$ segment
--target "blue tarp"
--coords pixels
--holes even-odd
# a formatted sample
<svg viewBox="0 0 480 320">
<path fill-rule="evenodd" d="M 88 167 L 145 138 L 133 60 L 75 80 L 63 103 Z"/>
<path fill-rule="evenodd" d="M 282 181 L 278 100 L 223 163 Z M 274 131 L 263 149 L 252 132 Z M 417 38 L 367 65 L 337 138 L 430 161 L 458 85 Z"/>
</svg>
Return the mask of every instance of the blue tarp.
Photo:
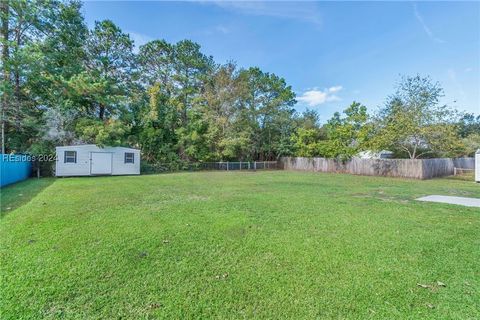
<svg viewBox="0 0 480 320">
<path fill-rule="evenodd" d="M 25 155 L 0 154 L 0 187 L 1 187 L 17 182 L 27 179 L 30 176 L 32 168 L 30 155 Z"/>
</svg>

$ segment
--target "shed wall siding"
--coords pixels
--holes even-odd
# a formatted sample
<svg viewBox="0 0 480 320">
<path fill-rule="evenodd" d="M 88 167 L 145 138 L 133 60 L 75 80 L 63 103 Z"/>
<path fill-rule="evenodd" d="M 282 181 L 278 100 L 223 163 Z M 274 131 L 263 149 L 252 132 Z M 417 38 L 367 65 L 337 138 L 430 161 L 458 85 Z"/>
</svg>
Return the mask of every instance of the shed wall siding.
<svg viewBox="0 0 480 320">
<path fill-rule="evenodd" d="M 57 150 L 56 173 L 57 176 L 81 176 L 90 175 L 90 152 L 84 148 L 66 148 Z M 64 163 L 64 151 L 77 151 L 77 163 Z"/>
<path fill-rule="evenodd" d="M 75 146 L 57 147 L 56 150 L 57 155 L 56 168 L 56 176 L 91 176 L 91 152 L 103 152 L 112 153 L 112 175 L 117 175 L 140 174 L 140 150 L 120 147 L 111 147 L 101 148 L 90 145 L 84 145 L 82 146 Z M 77 163 L 64 163 L 64 151 L 77 151 Z M 130 152 L 135 154 L 135 163 L 124 163 L 125 152 Z"/>
<path fill-rule="evenodd" d="M 118 151 L 113 153 L 113 162 L 112 175 L 138 174 L 140 174 L 140 152 L 137 150 L 124 150 Z M 124 156 L 125 152 L 130 152 L 135 154 L 134 159 L 134 163 L 124 163 Z"/>
</svg>

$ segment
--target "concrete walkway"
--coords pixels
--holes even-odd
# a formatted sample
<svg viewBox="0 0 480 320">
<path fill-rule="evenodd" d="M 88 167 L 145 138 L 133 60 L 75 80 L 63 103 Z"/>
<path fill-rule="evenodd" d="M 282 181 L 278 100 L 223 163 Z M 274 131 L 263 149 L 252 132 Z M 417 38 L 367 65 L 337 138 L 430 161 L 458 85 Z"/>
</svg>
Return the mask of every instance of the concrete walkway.
<svg viewBox="0 0 480 320">
<path fill-rule="evenodd" d="M 453 196 L 431 195 L 427 196 L 416 199 L 416 200 L 430 202 L 446 203 L 451 204 L 467 206 L 472 207 L 480 207 L 480 199 L 476 198 L 457 197 Z"/>
</svg>

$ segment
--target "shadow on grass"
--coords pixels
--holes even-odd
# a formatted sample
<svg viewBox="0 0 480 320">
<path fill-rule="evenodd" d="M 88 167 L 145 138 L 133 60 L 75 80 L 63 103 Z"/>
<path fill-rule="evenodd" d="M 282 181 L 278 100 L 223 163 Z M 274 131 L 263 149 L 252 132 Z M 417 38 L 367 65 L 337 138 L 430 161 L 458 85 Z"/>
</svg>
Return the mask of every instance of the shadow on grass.
<svg viewBox="0 0 480 320">
<path fill-rule="evenodd" d="M 55 182 L 55 178 L 42 178 L 40 179 L 32 178 L 27 180 L 7 186 L 1 189 L 0 190 L 0 217 L 2 217 L 19 207 L 20 207 L 27 203 L 43 190 Z"/>
</svg>

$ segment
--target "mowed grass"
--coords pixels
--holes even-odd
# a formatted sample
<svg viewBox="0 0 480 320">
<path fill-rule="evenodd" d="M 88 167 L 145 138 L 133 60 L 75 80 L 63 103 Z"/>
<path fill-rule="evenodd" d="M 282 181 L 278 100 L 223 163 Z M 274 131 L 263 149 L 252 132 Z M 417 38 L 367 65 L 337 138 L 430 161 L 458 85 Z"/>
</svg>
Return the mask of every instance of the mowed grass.
<svg viewBox="0 0 480 320">
<path fill-rule="evenodd" d="M 153 318 L 176 319 L 237 319 L 241 318 L 300 319 L 480 319 L 480 209 L 413 201 L 417 197 L 434 194 L 480 197 L 480 185 L 466 181 L 447 179 L 422 181 L 343 175 L 271 171 L 267 172 L 209 172 L 119 177 L 69 178 L 46 181 L 31 180 L 2 190 L 2 208 L 11 207 L 0 220 L 1 266 L 1 319 L 63 318 L 68 319 L 132 319 Z M 33 195 L 29 203 L 16 199 L 28 191 Z M 38 190 L 39 183 L 44 183 L 43 190 Z"/>
</svg>

